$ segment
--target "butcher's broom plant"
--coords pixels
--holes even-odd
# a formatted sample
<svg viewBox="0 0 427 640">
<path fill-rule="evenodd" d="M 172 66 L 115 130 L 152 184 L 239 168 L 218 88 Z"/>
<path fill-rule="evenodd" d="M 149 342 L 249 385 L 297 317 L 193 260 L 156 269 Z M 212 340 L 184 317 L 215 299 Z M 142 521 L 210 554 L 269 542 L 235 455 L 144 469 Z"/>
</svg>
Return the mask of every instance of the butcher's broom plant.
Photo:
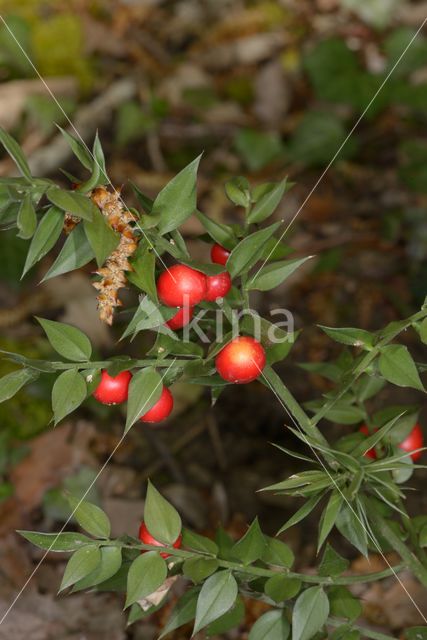
<svg viewBox="0 0 427 640">
<path fill-rule="evenodd" d="M 286 426 L 299 441 L 296 452 L 280 447 L 284 456 L 298 457 L 304 470 L 261 490 L 296 497 L 296 510 L 274 537 L 264 534 L 256 518 L 238 541 L 219 528 L 213 540 L 185 527 L 177 510 L 149 482 L 140 530 L 119 538 L 111 538 L 109 516 L 88 500 L 69 497 L 70 511 L 80 530 L 55 533 L 20 531 L 25 538 L 47 552 L 69 552 L 60 590 L 119 591 L 132 623 L 166 605 L 175 581 L 185 584 L 159 639 L 183 625 L 193 624 L 193 635 L 204 629 L 209 637 L 241 625 L 248 599 L 260 600 L 270 606 L 251 628 L 249 640 L 308 640 L 315 637 L 353 640 L 362 637 L 385 640 L 392 636 L 357 625 L 363 609 L 354 585 L 382 580 L 407 569 L 427 587 L 427 516 L 407 513 L 405 498 L 413 474 L 422 466 L 423 436 L 418 420 L 419 406 L 388 406 L 372 411 L 373 399 L 387 384 L 416 389 L 422 403 L 426 394 L 422 380 L 427 364 L 416 361 L 399 339 L 402 333 L 412 332 L 424 345 L 427 341 L 427 305 L 411 316 L 375 332 L 354 328 L 319 327 L 334 341 L 343 345 L 343 352 L 334 362 L 304 364 L 305 370 L 328 378 L 330 391 L 301 407 L 274 367 L 289 355 L 298 333 L 259 316 L 250 309 L 251 292 L 273 290 L 308 259 L 288 257 L 292 249 L 282 242 L 280 222 L 268 223 L 290 185 L 287 181 L 251 186 L 244 177 L 232 178 L 225 187 L 228 198 L 242 213 L 241 224 L 226 225 L 211 219 L 196 207 L 197 157 L 166 185 L 153 201 L 133 184 L 138 208 L 128 207 L 108 178 L 100 142 L 97 136 L 91 153 L 81 141 L 62 131 L 87 176 L 71 177 L 68 190 L 50 180 L 34 177 L 18 143 L 2 130 L 0 139 L 22 176 L 0 179 L 0 223 L 3 228 L 16 228 L 18 236 L 29 241 L 24 275 L 60 243 L 44 281 L 94 263 L 94 281 L 100 318 L 108 324 L 121 324 L 123 355 L 98 361 L 92 358 L 91 340 L 76 327 L 37 317 L 52 348 L 52 360 L 37 360 L 3 351 L 3 357 L 16 363 L 16 369 L 0 380 L 0 401 L 6 401 L 42 375 L 53 379 L 52 394 L 53 423 L 57 424 L 93 395 L 102 404 L 128 403 L 123 436 L 138 423 L 157 423 L 169 415 L 173 405 L 173 386 L 176 381 L 208 388 L 214 405 L 227 385 L 253 382 L 265 385 L 284 410 Z M 293 552 L 280 535 L 314 512 L 317 517 L 317 569 L 309 574 L 295 572 Z M 348 573 L 349 561 L 334 550 L 331 535 L 334 529 L 364 557 L 372 551 L 384 555 L 386 569 L 364 575 Z M 205 231 L 199 242 L 210 243 L 212 262 L 203 263 L 192 260 L 179 227 L 191 216 L 196 216 Z M 126 355 L 126 342 L 142 331 L 152 333 L 151 347 L 139 360 Z M 133 286 L 141 295 L 132 316 L 120 313 L 120 289 Z M 349 434 L 332 443 L 328 437 L 327 421 L 354 426 Z M 407 639 L 426 637 L 427 627 L 406 629 Z M 393 549 L 393 566 L 385 554 Z"/>
</svg>

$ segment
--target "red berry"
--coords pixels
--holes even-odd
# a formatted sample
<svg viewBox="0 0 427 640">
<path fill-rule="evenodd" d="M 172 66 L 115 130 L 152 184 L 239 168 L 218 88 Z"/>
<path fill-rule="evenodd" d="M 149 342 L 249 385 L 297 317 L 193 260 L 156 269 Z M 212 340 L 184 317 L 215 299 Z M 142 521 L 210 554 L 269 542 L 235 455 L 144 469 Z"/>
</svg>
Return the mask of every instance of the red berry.
<svg viewBox="0 0 427 640">
<path fill-rule="evenodd" d="M 101 374 L 101 380 L 98 386 L 95 390 L 93 394 L 96 399 L 103 404 L 109 405 L 120 404 L 127 400 L 128 396 L 128 389 L 132 374 L 128 371 L 123 371 L 113 378 L 108 374 L 106 370 L 103 370 Z"/>
<path fill-rule="evenodd" d="M 163 387 L 162 392 L 160 398 L 153 407 L 140 418 L 140 421 L 147 423 L 156 423 L 160 422 L 165 419 L 169 416 L 173 408 L 174 402 L 173 397 L 170 391 L 167 387 Z"/>
<path fill-rule="evenodd" d="M 206 293 L 206 276 L 202 273 L 182 264 L 178 264 L 173 266 L 159 276 L 157 283 L 157 290 L 159 298 L 163 304 L 173 307 L 194 306 L 203 300 Z"/>
<path fill-rule="evenodd" d="M 217 243 L 212 246 L 211 251 L 211 258 L 212 262 L 223 265 L 225 265 L 231 252 L 226 249 Z"/>
<path fill-rule="evenodd" d="M 266 358 L 264 349 L 258 341 L 251 337 L 237 337 L 227 344 L 219 353 L 216 358 L 215 363 L 216 368 L 219 374 L 224 380 L 238 384 L 248 383 L 257 378 L 263 370 L 266 362 Z"/>
<path fill-rule="evenodd" d="M 142 522 L 139 529 L 139 540 L 144 544 L 163 547 L 166 546 L 170 546 L 163 543 L 155 539 L 149 532 L 144 522 Z M 181 547 L 182 543 L 182 534 L 180 534 L 177 539 L 173 544 L 172 547 L 177 549 Z M 161 557 L 165 558 L 170 557 L 171 554 L 165 553 L 160 553 Z M 146 551 L 142 551 L 143 554 Z"/>
<path fill-rule="evenodd" d="M 416 451 L 416 450 L 423 447 L 423 433 L 421 428 L 418 422 L 414 427 L 410 433 L 403 441 L 398 447 L 404 451 L 409 452 L 415 451 L 417 452 L 411 454 L 412 461 L 417 461 L 421 457 L 422 453 L 421 451 Z"/>
<path fill-rule="evenodd" d="M 224 272 L 216 275 L 206 277 L 207 283 L 207 292 L 205 296 L 205 301 L 215 301 L 216 299 L 225 297 L 229 291 L 232 283 L 231 278 L 228 272 Z"/>
<path fill-rule="evenodd" d="M 194 307 L 185 307 L 178 309 L 177 313 L 169 320 L 165 324 L 173 330 L 177 330 L 182 328 L 188 324 L 191 320 L 194 314 Z"/>
<path fill-rule="evenodd" d="M 365 457 L 373 459 L 377 459 L 377 455 L 375 449 L 373 448 L 367 451 L 364 455 Z M 358 430 L 362 433 L 367 436 L 371 435 L 371 433 L 366 425 L 364 425 Z"/>
</svg>

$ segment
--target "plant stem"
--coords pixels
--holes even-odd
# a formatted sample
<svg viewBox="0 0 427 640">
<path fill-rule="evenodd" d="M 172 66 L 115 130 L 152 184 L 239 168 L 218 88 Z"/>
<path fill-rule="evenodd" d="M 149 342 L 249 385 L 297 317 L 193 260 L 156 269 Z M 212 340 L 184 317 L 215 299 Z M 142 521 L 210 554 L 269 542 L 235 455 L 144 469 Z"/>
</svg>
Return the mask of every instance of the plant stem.
<svg viewBox="0 0 427 640">
<path fill-rule="evenodd" d="M 374 640 L 394 640 L 396 639 L 392 636 L 381 633 L 359 625 L 352 625 L 352 628 L 356 630 L 361 632 L 362 637 L 366 637 L 371 638 Z M 335 627 L 340 627 L 347 622 L 336 618 L 331 617 L 327 620 L 326 624 Z"/>
<path fill-rule="evenodd" d="M 131 367 L 148 367 L 150 366 L 158 368 L 163 367 L 178 368 L 194 359 L 193 357 L 185 360 L 169 359 L 152 359 L 130 360 L 129 363 Z M 115 362 L 111 360 L 105 360 L 107 361 L 85 362 L 75 362 L 71 363 L 59 362 L 52 362 L 48 363 L 56 370 L 79 369 L 85 370 L 86 369 L 97 369 L 106 368 Z"/>
<path fill-rule="evenodd" d="M 187 559 L 197 556 L 202 558 L 217 559 L 220 567 L 230 569 L 239 573 L 244 573 L 253 576 L 269 578 L 278 575 L 279 571 L 271 569 L 238 563 L 217 558 L 211 554 L 207 553 L 164 547 L 150 545 L 141 543 L 132 545 L 122 544 L 123 548 L 166 552 L 173 556 L 180 558 Z M 362 575 L 358 575 L 337 577 L 319 576 L 294 572 L 284 569 L 283 572 L 287 577 L 301 580 L 301 582 L 324 585 L 347 585 L 351 584 L 373 582 L 393 575 L 403 569 L 405 565 L 397 565 L 397 566 L 378 572 Z M 102 541 L 102 544 L 109 545 L 114 545 L 115 541 Z"/>
</svg>

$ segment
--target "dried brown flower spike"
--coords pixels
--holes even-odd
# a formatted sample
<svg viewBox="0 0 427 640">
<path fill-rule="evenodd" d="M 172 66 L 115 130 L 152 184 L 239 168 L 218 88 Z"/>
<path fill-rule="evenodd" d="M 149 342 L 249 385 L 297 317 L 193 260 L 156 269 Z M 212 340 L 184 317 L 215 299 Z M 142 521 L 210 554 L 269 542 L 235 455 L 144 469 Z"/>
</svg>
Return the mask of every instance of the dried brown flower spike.
<svg viewBox="0 0 427 640">
<path fill-rule="evenodd" d="M 132 270 L 129 259 L 136 250 L 138 242 L 131 224 L 135 219 L 132 213 L 124 207 L 118 191 L 110 192 L 103 187 L 98 187 L 91 193 L 92 200 L 99 208 L 112 228 L 120 234 L 120 240 L 116 249 L 108 258 L 102 268 L 98 269 L 96 273 L 101 276 L 101 280 L 92 284 L 99 292 L 97 297 L 100 319 L 111 326 L 115 307 L 122 306 L 118 296 L 119 289 L 125 286 L 127 281 L 125 272 Z"/>
</svg>

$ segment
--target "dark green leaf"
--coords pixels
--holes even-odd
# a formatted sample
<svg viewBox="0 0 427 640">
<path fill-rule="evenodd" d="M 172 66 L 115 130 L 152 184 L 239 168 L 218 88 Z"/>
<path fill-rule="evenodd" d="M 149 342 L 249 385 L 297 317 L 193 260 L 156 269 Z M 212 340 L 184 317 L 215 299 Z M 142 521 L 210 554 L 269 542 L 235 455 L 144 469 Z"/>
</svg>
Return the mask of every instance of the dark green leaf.
<svg viewBox="0 0 427 640">
<path fill-rule="evenodd" d="M 37 378 L 39 374 L 33 370 L 24 368 L 13 372 L 12 372 L 0 378 L 0 402 L 3 402 L 11 398 L 24 386 Z"/>
<path fill-rule="evenodd" d="M 327 544 L 318 570 L 319 576 L 329 576 L 334 577 L 338 576 L 344 572 L 349 566 L 349 561 L 341 556 L 328 544 Z"/>
<path fill-rule="evenodd" d="M 60 374 L 54 384 L 52 391 L 52 407 L 54 414 L 54 421 L 55 425 L 59 422 L 66 416 L 77 408 L 86 399 L 86 383 L 83 377 L 77 369 L 69 369 Z"/>
<path fill-rule="evenodd" d="M 227 571 L 219 571 L 208 578 L 203 585 L 198 598 L 196 612 L 196 616 L 193 635 L 226 613 L 234 605 L 238 592 L 238 587 L 236 581 L 231 572 Z"/>
<path fill-rule="evenodd" d="M 60 591 L 65 589 L 79 581 L 94 571 L 101 561 L 101 554 L 98 546 L 94 545 L 87 545 L 77 550 L 71 557 L 67 564 L 61 584 Z"/>
<path fill-rule="evenodd" d="M 358 618 L 362 612 L 362 606 L 358 599 L 357 600 L 345 586 L 332 586 L 328 591 L 328 595 L 330 606 L 330 613 L 332 616 L 336 616 L 340 618 L 345 618 L 352 621 Z"/>
<path fill-rule="evenodd" d="M 262 558 L 265 563 L 282 567 L 290 568 L 294 562 L 294 555 L 290 547 L 282 541 L 276 538 L 266 537 L 267 541 L 267 547 Z"/>
<path fill-rule="evenodd" d="M 148 530 L 156 540 L 163 542 L 167 545 L 172 545 L 177 539 L 181 533 L 182 525 L 181 519 L 179 514 L 176 510 L 157 490 L 149 480 L 148 484 L 144 512 L 144 521 Z"/>
<path fill-rule="evenodd" d="M 264 589 L 266 595 L 273 600 L 278 603 L 294 597 L 299 593 L 302 584 L 300 579 L 290 578 L 283 574 L 277 574 L 266 581 Z"/>
<path fill-rule="evenodd" d="M 129 430 L 134 423 L 143 415 L 149 411 L 160 398 L 163 387 L 162 379 L 155 369 L 148 367 L 140 370 L 133 375 L 129 387 L 127 414 L 125 429 L 125 433 Z"/>
<path fill-rule="evenodd" d="M 30 182 L 32 181 L 32 177 L 30 169 L 27 161 L 23 152 L 21 148 L 14 138 L 7 133 L 4 129 L 0 127 L 0 142 L 5 148 L 8 153 L 15 162 L 17 166 L 25 178 Z"/>
<path fill-rule="evenodd" d="M 87 336 L 80 330 L 70 325 L 41 318 L 36 318 L 44 330 L 51 345 L 58 353 L 69 360 L 73 361 L 82 362 L 89 361 L 92 353 L 92 349 L 91 344 Z"/>
<path fill-rule="evenodd" d="M 162 235 L 177 228 L 195 211 L 197 202 L 196 187 L 197 171 L 201 156 L 199 156 L 179 173 L 160 191 L 155 200 L 153 206 L 153 215 L 160 214 L 159 230 Z"/>
<path fill-rule="evenodd" d="M 359 514 L 354 508 L 346 505 L 343 505 L 341 510 L 337 517 L 335 524 L 342 535 L 365 556 L 367 555 L 367 533 Z"/>
<path fill-rule="evenodd" d="M 273 160 L 282 156 L 284 149 L 280 135 L 276 132 L 267 132 L 246 128 L 238 130 L 234 142 L 237 151 L 248 167 L 252 171 L 256 171 L 266 166 Z"/>
<path fill-rule="evenodd" d="M 412 387 L 419 390 L 424 391 L 424 387 L 421 381 L 413 359 L 406 346 L 394 344 L 383 347 L 379 358 L 379 370 L 386 380 L 398 386 L 407 387 Z"/>
<path fill-rule="evenodd" d="M 237 239 L 232 228 L 232 227 L 218 222 L 210 218 L 203 213 L 197 210 L 195 214 L 211 238 L 217 243 L 229 250 L 233 249 L 237 242 Z"/>
<path fill-rule="evenodd" d="M 244 564 L 250 564 L 262 557 L 266 551 L 267 543 L 258 523 L 258 519 L 256 518 L 248 529 L 244 536 L 241 539 L 237 541 L 232 550 L 232 555 L 236 557 Z"/>
<path fill-rule="evenodd" d="M 96 505 L 89 502 L 83 501 L 72 496 L 68 496 L 68 501 L 72 509 L 73 515 L 80 526 L 88 533 L 96 538 L 108 539 L 111 531 L 111 526 L 108 516 Z"/>
<path fill-rule="evenodd" d="M 191 531 L 185 528 L 182 533 L 183 537 L 182 543 L 185 548 L 192 550 L 210 554 L 214 556 L 218 555 L 218 547 L 216 543 L 212 540 L 206 537 Z"/>
<path fill-rule="evenodd" d="M 217 570 L 219 566 L 218 560 L 211 558 L 193 557 L 195 558 L 190 558 L 185 561 L 183 567 L 183 575 L 191 580 L 196 584 L 203 581 Z"/>
<path fill-rule="evenodd" d="M 17 225 L 19 230 L 18 237 L 25 239 L 32 238 L 37 228 L 37 218 L 32 199 L 30 194 L 27 194 L 24 199 L 19 210 L 17 220 Z"/>
<path fill-rule="evenodd" d="M 156 591 L 164 582 L 167 576 L 167 566 L 165 561 L 158 552 L 151 551 L 142 554 L 133 562 L 129 570 L 127 584 L 127 594 L 125 607 L 127 607 L 135 602 L 144 598 Z"/>
<path fill-rule="evenodd" d="M 170 617 L 159 638 L 160 640 L 176 629 L 188 623 L 193 620 L 196 614 L 196 608 L 199 590 L 193 588 L 186 592 L 178 601 L 174 608 Z"/>
<path fill-rule="evenodd" d="M 244 177 L 238 176 L 228 180 L 225 184 L 225 191 L 227 196 L 231 202 L 237 206 L 247 207 L 250 202 L 250 186 L 248 180 Z"/>
<path fill-rule="evenodd" d="M 248 281 L 246 287 L 249 290 L 255 289 L 257 290 L 266 291 L 274 288 L 278 286 L 306 261 L 314 256 L 308 256 L 304 258 L 282 261 L 269 264 L 263 267 L 252 276 Z"/>
<path fill-rule="evenodd" d="M 343 502 L 343 498 L 341 493 L 336 490 L 331 493 L 330 498 L 322 514 L 319 525 L 319 530 L 317 552 L 320 549 L 332 529 Z"/>
<path fill-rule="evenodd" d="M 100 548 L 101 557 L 100 562 L 96 569 L 81 580 L 78 581 L 73 588 L 73 592 L 88 588 L 102 583 L 114 576 L 120 568 L 122 563 L 122 555 L 121 548 L 117 546 L 104 546 Z"/>
<path fill-rule="evenodd" d="M 283 611 L 278 610 L 276 611 L 270 611 L 262 615 L 255 623 L 251 629 L 247 640 L 287 640 L 289 635 L 290 627 Z"/>
<path fill-rule="evenodd" d="M 365 330 L 354 328 L 341 328 L 327 327 L 320 325 L 318 326 L 331 338 L 337 342 L 347 345 L 365 347 L 372 347 L 374 338 L 373 334 Z"/>
<path fill-rule="evenodd" d="M 75 551 L 85 545 L 93 543 L 92 539 L 82 534 L 74 532 L 63 532 L 58 534 L 54 533 L 41 533 L 21 530 L 17 532 L 34 545 L 42 549 L 54 552 L 68 552 Z"/>
<path fill-rule="evenodd" d="M 146 293 L 154 302 L 158 302 L 155 278 L 155 266 L 156 258 L 155 253 L 151 246 L 145 242 L 139 244 L 138 249 L 131 262 L 133 271 L 128 273 L 128 278 L 130 282 Z"/>
<path fill-rule="evenodd" d="M 83 195 L 75 191 L 67 191 L 57 188 L 52 188 L 47 191 L 47 197 L 51 203 L 67 212 L 79 217 L 90 221 L 98 210 L 95 204 L 91 201 L 89 197 Z"/>
<path fill-rule="evenodd" d="M 245 607 L 242 598 L 238 596 L 234 605 L 228 612 L 209 625 L 206 630 L 207 637 L 215 636 L 223 634 L 240 625 L 244 618 L 245 612 Z"/>
<path fill-rule="evenodd" d="M 42 281 L 43 282 L 53 277 L 78 269 L 91 261 L 94 257 L 93 251 L 86 237 L 84 229 L 82 225 L 78 225 L 69 235 L 66 240 L 60 253 Z"/>
<path fill-rule="evenodd" d="M 90 245 L 96 258 L 98 266 L 101 267 L 105 261 L 107 257 L 111 255 L 116 248 L 120 240 L 119 234 L 114 231 L 108 223 L 104 215 L 96 208 L 93 212 L 93 216 L 91 220 L 84 220 L 84 227 L 87 238 Z"/>
<path fill-rule="evenodd" d="M 320 495 L 314 495 L 306 501 L 302 507 L 284 524 L 278 532 L 279 534 L 296 524 L 305 518 L 315 507 L 320 500 L 322 496 Z"/>
<path fill-rule="evenodd" d="M 321 630 L 327 619 L 329 614 L 329 604 L 328 599 L 321 587 L 311 587 L 300 594 L 295 604 L 292 617 L 292 640 L 308 640 Z"/>
<path fill-rule="evenodd" d="M 281 223 L 274 223 L 267 228 L 257 231 L 243 239 L 232 251 L 227 261 L 227 269 L 233 279 L 240 274 L 248 271 L 259 259 L 265 244 L 278 228 Z"/>
<path fill-rule="evenodd" d="M 249 223 L 260 223 L 274 213 L 282 198 L 287 189 L 287 177 L 279 183 L 275 184 L 258 199 L 249 214 L 247 219 Z"/>
<path fill-rule="evenodd" d="M 60 127 L 58 127 L 71 148 L 73 152 L 80 161 L 84 167 L 91 171 L 93 167 L 93 159 L 91 155 L 89 150 L 83 141 L 77 139 L 65 130 Z"/>
<path fill-rule="evenodd" d="M 64 213 L 56 207 L 50 207 L 48 211 L 42 217 L 32 239 L 29 247 L 23 272 L 24 276 L 32 266 L 48 253 L 49 250 L 54 246 L 60 235 L 63 227 Z"/>
</svg>

